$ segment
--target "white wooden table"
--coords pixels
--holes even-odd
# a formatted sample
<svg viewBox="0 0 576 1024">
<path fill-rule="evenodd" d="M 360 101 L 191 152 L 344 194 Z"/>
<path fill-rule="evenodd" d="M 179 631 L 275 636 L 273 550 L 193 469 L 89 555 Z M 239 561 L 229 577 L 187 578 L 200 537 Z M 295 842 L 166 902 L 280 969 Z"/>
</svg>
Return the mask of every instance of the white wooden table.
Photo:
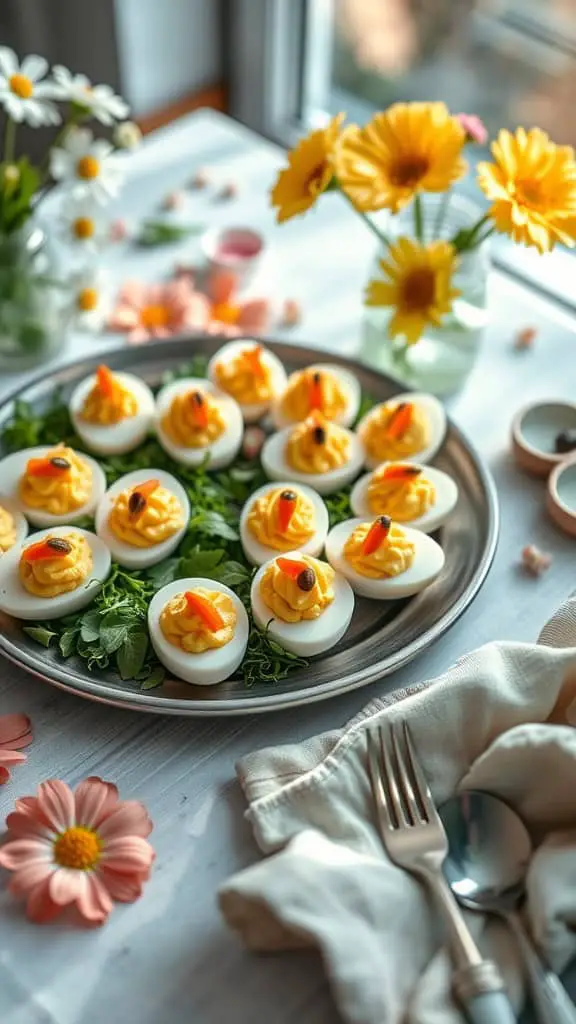
<svg viewBox="0 0 576 1024">
<path fill-rule="evenodd" d="M 492 639 L 530 640 L 575 584 L 575 545 L 552 527 L 544 516 L 542 484 L 520 474 L 508 451 L 509 425 L 515 408 L 533 397 L 574 397 L 576 386 L 576 342 L 574 321 L 518 284 L 494 272 L 490 295 L 492 321 L 479 362 L 465 389 L 451 405 L 451 414 L 475 441 L 495 476 L 502 507 L 501 539 L 495 563 L 485 587 L 467 613 L 435 647 L 388 680 L 327 703 L 261 717 L 213 721 L 147 716 L 99 706 L 59 692 L 1 661 L 0 712 L 23 711 L 31 717 L 36 737 L 27 762 L 0 791 L 0 821 L 18 796 L 32 793 L 40 780 L 57 775 L 73 784 L 90 773 L 117 782 L 123 797 L 144 800 L 155 823 L 156 867 L 142 899 L 132 907 L 118 907 L 103 930 L 78 932 L 57 924 L 43 928 L 27 923 L 20 905 L 3 891 L 0 896 L 0 1019 L 3 1024 L 244 1024 L 267 1020 L 279 1024 L 334 1024 L 335 1013 L 319 961 L 310 953 L 260 959 L 246 953 L 219 918 L 213 895 L 220 881 L 258 856 L 234 774 L 233 763 L 242 753 L 266 745 L 290 742 L 339 725 L 377 693 L 440 673 L 465 652 Z M 150 138 L 133 160 L 132 177 L 121 202 L 122 213 L 131 218 L 149 215 L 168 190 L 181 186 L 200 165 L 209 167 L 218 183 L 234 180 L 241 186 L 238 200 L 219 204 L 202 192 L 190 197 L 183 218 L 214 223 L 249 222 L 265 231 L 275 255 L 275 285 L 279 296 L 294 296 L 303 303 L 304 322 L 287 337 L 353 355 L 358 342 L 362 288 L 373 253 L 373 238 L 336 195 L 328 197 L 312 215 L 278 229 L 267 206 L 267 190 L 283 156 L 277 149 L 217 113 L 199 111 Z M 121 246 L 112 253 L 109 263 L 115 281 L 131 276 L 152 279 L 168 273 L 174 260 L 195 259 L 194 241 L 169 249 L 139 251 Z M 523 576 L 516 567 L 520 548 L 531 541 L 553 554 L 552 569 L 538 581 Z M 520 354 L 511 350 L 514 331 L 527 324 L 539 330 L 533 353 Z M 107 348 L 114 340 L 74 336 L 68 356 Z M 14 384 L 3 378 L 0 393 Z"/>
</svg>

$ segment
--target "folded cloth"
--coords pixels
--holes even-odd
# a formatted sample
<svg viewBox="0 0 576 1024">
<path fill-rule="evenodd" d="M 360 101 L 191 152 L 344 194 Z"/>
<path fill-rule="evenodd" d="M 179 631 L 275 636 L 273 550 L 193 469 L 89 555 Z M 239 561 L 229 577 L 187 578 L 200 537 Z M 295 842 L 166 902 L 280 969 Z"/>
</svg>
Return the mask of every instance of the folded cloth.
<svg viewBox="0 0 576 1024">
<path fill-rule="evenodd" d="M 480 788 L 500 796 L 516 808 L 530 830 L 536 849 L 527 877 L 527 919 L 534 939 L 558 972 L 576 953 L 576 839 L 576 595 L 549 621 L 536 644 L 491 643 L 470 654 L 433 682 L 372 702 L 342 731 L 332 732 L 298 745 L 266 750 L 245 757 L 237 767 L 258 845 L 270 857 L 236 875 L 219 889 L 219 904 L 226 920 L 253 950 L 280 950 L 312 945 L 320 950 L 341 1016 L 350 1024 L 461 1024 L 461 1017 L 450 996 L 450 963 L 437 918 L 420 883 L 388 861 L 376 828 L 373 803 L 366 768 L 366 726 L 385 718 L 391 721 L 407 718 L 437 805 L 459 789 Z M 523 982 L 514 940 L 500 921 L 470 912 L 467 919 L 485 954 L 496 959 L 503 970 L 513 1002 L 518 1009 L 523 1000 Z"/>
</svg>

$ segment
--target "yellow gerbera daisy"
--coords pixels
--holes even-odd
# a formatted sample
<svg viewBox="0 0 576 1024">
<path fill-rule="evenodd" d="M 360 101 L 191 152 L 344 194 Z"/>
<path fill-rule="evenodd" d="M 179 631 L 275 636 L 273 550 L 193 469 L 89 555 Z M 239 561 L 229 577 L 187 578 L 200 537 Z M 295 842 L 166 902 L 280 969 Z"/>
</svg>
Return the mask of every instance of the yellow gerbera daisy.
<svg viewBox="0 0 576 1024">
<path fill-rule="evenodd" d="M 297 145 L 288 155 L 288 167 L 281 171 L 271 192 L 271 205 L 277 208 L 277 221 L 280 223 L 305 212 L 313 206 L 320 194 L 326 190 L 333 177 L 332 157 L 339 133 L 341 124 L 345 115 L 341 113 L 332 119 L 327 127 L 313 132 L 308 136 L 300 140 Z"/>
<path fill-rule="evenodd" d="M 450 114 L 444 103 L 398 103 L 377 114 L 364 127 L 350 126 L 342 134 L 335 158 L 335 170 L 340 185 L 358 209 L 364 212 L 376 211 L 385 208 L 397 214 L 419 191 L 444 192 L 466 172 L 467 166 L 461 155 L 466 139 L 465 132 L 458 120 Z"/>
<path fill-rule="evenodd" d="M 498 231 L 508 234 L 517 242 L 536 247 L 541 253 L 551 250 L 558 241 L 572 248 L 576 243 L 576 163 L 573 147 L 555 145 L 544 131 L 534 128 L 528 131 L 518 127 L 515 134 L 502 129 L 491 148 L 495 163 L 482 162 L 478 166 L 478 184 L 492 204 L 489 213 Z"/>
<path fill-rule="evenodd" d="M 389 249 L 387 259 L 379 261 L 385 278 L 369 281 L 364 301 L 370 306 L 391 306 L 397 308 L 388 325 L 388 335 L 392 338 L 404 335 L 408 345 L 417 343 L 427 325 L 439 326 L 444 315 L 450 312 L 453 301 L 461 292 L 450 284 L 457 264 L 457 254 L 455 248 L 447 241 L 434 241 L 426 245 L 402 236 Z"/>
</svg>

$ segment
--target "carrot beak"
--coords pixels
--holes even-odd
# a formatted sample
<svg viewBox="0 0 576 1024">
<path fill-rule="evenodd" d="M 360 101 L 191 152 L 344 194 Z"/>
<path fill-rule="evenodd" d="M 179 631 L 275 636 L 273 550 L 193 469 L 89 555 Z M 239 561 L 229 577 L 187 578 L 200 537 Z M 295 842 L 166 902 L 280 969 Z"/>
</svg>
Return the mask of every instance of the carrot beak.
<svg viewBox="0 0 576 1024">
<path fill-rule="evenodd" d="M 151 479 L 138 484 L 130 494 L 128 501 L 128 510 L 130 520 L 134 522 L 141 516 L 146 507 L 148 498 L 159 485 L 159 479 Z"/>
<path fill-rule="evenodd" d="M 114 399 L 118 389 L 118 385 L 114 376 L 110 370 L 106 365 L 102 364 L 97 368 L 96 375 L 96 382 L 98 390 L 104 397 L 111 400 Z"/>
<path fill-rule="evenodd" d="M 256 345 L 243 351 L 243 357 L 251 373 L 255 376 L 261 378 L 265 375 L 265 369 L 262 360 L 262 346 Z"/>
<path fill-rule="evenodd" d="M 404 482 L 412 480 L 419 476 L 423 470 L 420 467 L 412 465 L 400 464 L 391 464 L 386 467 L 382 479 L 385 481 L 393 481 Z"/>
<path fill-rule="evenodd" d="M 26 474 L 31 476 L 49 478 L 55 478 L 62 477 L 70 471 L 71 467 L 70 463 L 66 458 L 55 456 L 50 458 L 45 457 L 41 458 L 33 458 L 29 460 L 26 465 Z"/>
<path fill-rule="evenodd" d="M 225 623 L 219 611 L 209 599 L 198 593 L 193 591 L 186 591 L 184 595 L 188 610 L 192 613 L 198 615 L 206 627 L 212 632 L 216 632 L 224 627 Z"/>
<path fill-rule="evenodd" d="M 192 416 L 194 425 L 200 429 L 205 429 L 208 425 L 208 408 L 206 398 L 200 390 L 192 391 L 189 397 Z"/>
<path fill-rule="evenodd" d="M 278 504 L 278 526 L 281 533 L 285 533 L 289 525 L 296 508 L 297 500 L 297 495 L 295 491 L 289 490 L 285 490 L 279 495 Z"/>
<path fill-rule="evenodd" d="M 362 547 L 363 554 L 370 555 L 376 551 L 387 537 L 391 526 L 391 521 L 390 517 L 384 515 L 377 518 L 371 526 L 364 540 Z"/>
<path fill-rule="evenodd" d="M 414 407 L 412 403 L 408 402 L 402 402 L 395 409 L 388 423 L 386 430 L 386 436 L 391 439 L 395 440 L 401 437 L 409 427 L 412 422 Z"/>
<path fill-rule="evenodd" d="M 308 564 L 303 561 L 290 559 L 283 557 L 278 557 L 276 560 L 276 564 L 281 571 L 291 579 L 296 580 L 300 574 L 308 568 Z"/>
<path fill-rule="evenodd" d="M 309 410 L 312 411 L 317 410 L 322 411 L 323 407 L 323 397 L 322 378 L 320 372 L 313 372 L 309 390 Z"/>
<path fill-rule="evenodd" d="M 63 538 L 57 537 L 53 537 L 33 544 L 24 549 L 22 557 L 27 562 L 33 562 L 66 556 L 71 551 L 71 544 Z"/>
</svg>

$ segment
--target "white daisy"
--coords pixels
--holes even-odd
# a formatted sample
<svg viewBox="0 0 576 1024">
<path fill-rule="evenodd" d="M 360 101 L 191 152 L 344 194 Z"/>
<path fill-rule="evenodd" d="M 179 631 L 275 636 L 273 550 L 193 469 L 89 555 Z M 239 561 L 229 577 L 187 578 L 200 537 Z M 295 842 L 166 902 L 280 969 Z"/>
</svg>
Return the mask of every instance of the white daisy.
<svg viewBox="0 0 576 1024">
<path fill-rule="evenodd" d="M 107 275 L 99 268 L 90 268 L 80 272 L 71 279 L 70 299 L 70 317 L 73 324 L 77 329 L 94 333 L 103 331 L 111 311 L 112 305 Z"/>
<path fill-rule="evenodd" d="M 118 148 L 131 150 L 137 147 L 140 143 L 142 139 L 142 132 L 136 123 L 132 121 L 125 121 L 115 126 L 113 137 L 115 144 Z"/>
<path fill-rule="evenodd" d="M 0 47 L 0 103 L 8 115 L 16 122 L 26 122 L 35 128 L 41 125 L 59 125 L 61 121 L 60 113 L 56 105 L 51 101 L 57 97 L 57 90 L 53 82 L 45 79 L 49 64 L 43 57 L 36 55 L 28 55 L 20 64 L 14 51 L 7 47 Z"/>
<path fill-rule="evenodd" d="M 123 177 L 122 171 L 110 143 L 103 139 L 94 139 L 93 134 L 88 128 L 74 128 L 67 133 L 61 147 L 53 148 L 50 154 L 50 170 L 54 179 L 73 186 L 75 195 L 81 198 L 91 197 L 103 204 L 118 194 Z"/>
<path fill-rule="evenodd" d="M 108 85 L 103 84 L 94 86 L 84 74 L 73 74 L 65 67 L 58 65 L 53 68 L 53 75 L 58 91 L 58 98 L 72 102 L 85 109 L 97 120 L 106 125 L 111 125 L 117 120 L 121 120 L 127 117 L 129 113 L 129 106 L 121 97 L 114 93 L 113 89 Z"/>
<path fill-rule="evenodd" d="M 95 252 L 108 241 L 108 224 L 102 215 L 102 206 L 92 199 L 82 199 L 65 196 L 63 200 L 62 217 L 62 234 L 66 241 L 87 252 Z"/>
</svg>

